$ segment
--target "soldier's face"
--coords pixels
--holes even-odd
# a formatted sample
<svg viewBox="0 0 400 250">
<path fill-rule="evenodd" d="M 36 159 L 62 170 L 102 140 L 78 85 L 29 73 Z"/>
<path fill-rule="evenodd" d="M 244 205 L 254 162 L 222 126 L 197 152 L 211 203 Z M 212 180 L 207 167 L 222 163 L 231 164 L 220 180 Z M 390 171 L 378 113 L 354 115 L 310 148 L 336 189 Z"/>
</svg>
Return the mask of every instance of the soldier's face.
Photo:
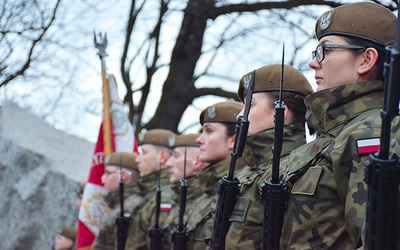
<svg viewBox="0 0 400 250">
<path fill-rule="evenodd" d="M 136 158 L 136 163 L 138 164 L 138 168 L 140 173 L 140 176 L 145 176 L 151 174 L 151 173 L 159 171 L 160 166 L 161 152 L 154 147 L 153 145 L 149 144 L 143 144 L 145 145 L 141 145 L 141 154 L 139 154 Z"/>
<path fill-rule="evenodd" d="M 199 161 L 203 162 L 207 162 L 213 164 L 230 157 L 231 152 L 234 144 L 234 140 L 235 136 L 229 137 L 226 132 L 226 127 L 221 123 L 215 122 L 210 123 L 203 123 L 203 131 L 196 141 L 200 146 Z"/>
<path fill-rule="evenodd" d="M 105 173 L 102 175 L 101 180 L 104 185 L 105 190 L 109 193 L 115 190 L 119 187 L 120 175 L 119 168 L 115 166 L 107 166 L 105 170 Z"/>
<path fill-rule="evenodd" d="M 271 96 L 266 93 L 257 93 L 253 94 L 251 106 L 248 118 L 249 122 L 248 135 L 252 135 L 264 130 L 269 129 L 274 127 L 274 111 L 275 113 L 274 101 Z M 244 107 L 238 115 L 243 115 Z"/>
<path fill-rule="evenodd" d="M 324 54 L 324 60 L 318 63 L 316 57 L 309 62 L 309 67 L 315 70 L 315 78 L 318 86 L 316 91 L 319 91 L 330 88 L 353 83 L 363 80 L 363 69 L 362 67 L 365 63 L 364 52 L 356 56 L 353 51 L 349 49 L 326 48 Z M 318 44 L 326 44 L 345 45 L 349 44 L 343 37 L 332 35 L 321 38 Z"/>
<path fill-rule="evenodd" d="M 197 159 L 196 159 L 199 152 L 199 147 L 186 147 L 186 170 L 185 169 L 185 147 L 177 147 L 176 149 L 175 147 L 171 156 L 166 163 L 169 169 L 170 177 L 170 183 L 176 183 L 184 177 L 184 170 L 186 173 L 186 178 L 194 175 L 198 172 L 194 168 Z"/>
</svg>

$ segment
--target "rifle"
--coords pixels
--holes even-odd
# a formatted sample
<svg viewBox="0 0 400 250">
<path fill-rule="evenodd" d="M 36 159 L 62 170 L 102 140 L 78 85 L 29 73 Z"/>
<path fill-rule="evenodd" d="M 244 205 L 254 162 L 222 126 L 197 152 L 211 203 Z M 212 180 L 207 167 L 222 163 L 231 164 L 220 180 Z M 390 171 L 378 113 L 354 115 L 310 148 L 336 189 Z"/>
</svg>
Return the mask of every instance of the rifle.
<svg viewBox="0 0 400 250">
<path fill-rule="evenodd" d="M 275 113 L 274 144 L 272 150 L 273 154 L 272 167 L 272 175 L 270 180 L 266 180 L 260 185 L 261 191 L 261 200 L 264 201 L 264 209 L 262 249 L 279 249 L 279 244 L 282 227 L 285 203 L 285 184 L 279 180 L 279 173 L 280 157 L 282 149 L 283 134 L 284 128 L 284 103 L 282 100 L 282 95 L 284 71 L 284 46 L 283 44 L 282 63 L 279 96 L 279 101 L 275 101 Z"/>
<path fill-rule="evenodd" d="M 400 27 L 399 18 L 397 22 L 396 38 L 394 46 L 386 46 L 387 60 L 384 65 L 385 87 L 385 94 L 384 105 L 381 114 L 382 122 L 381 127 L 380 148 L 378 153 L 371 154 L 364 164 L 365 177 L 365 181 L 368 185 L 368 195 L 366 215 L 366 249 L 398 249 L 397 242 L 396 233 L 399 228 L 397 228 L 398 194 L 398 189 L 400 173 L 400 168 L 399 159 L 397 155 L 390 156 L 389 147 L 390 149 L 390 139 L 391 123 L 395 116 L 399 115 L 398 103 L 399 105 L 400 81 L 399 75 Z M 400 12 L 400 4 L 398 4 L 398 9 Z"/>
<path fill-rule="evenodd" d="M 154 250 L 158 250 L 162 249 L 162 240 L 163 234 L 162 229 L 159 225 L 160 206 L 161 204 L 161 192 L 160 175 L 161 167 L 160 165 L 160 169 L 157 175 L 156 193 L 155 224 L 149 230 L 149 235 L 151 243 L 150 245 L 150 249 Z"/>
<path fill-rule="evenodd" d="M 124 182 L 122 176 L 122 166 L 120 163 L 120 174 L 119 189 L 120 209 L 120 215 L 116 218 L 117 234 L 117 249 L 120 250 L 124 250 L 127 237 L 128 230 L 130 222 L 129 222 L 128 218 L 125 217 L 124 212 L 124 196 L 123 198 L 124 190 Z"/>
<path fill-rule="evenodd" d="M 249 124 L 248 117 L 250 109 L 254 87 L 255 77 L 255 71 L 253 71 L 249 78 L 244 77 L 244 84 L 248 86 L 245 107 L 243 116 L 239 116 L 236 126 L 236 135 L 233 149 L 231 155 L 230 167 L 227 176 L 222 177 L 218 184 L 218 190 L 219 198 L 215 215 L 213 230 L 210 245 L 210 249 L 225 249 L 225 238 L 229 228 L 229 219 L 233 211 L 240 188 L 239 180 L 234 176 L 234 172 L 236 165 L 236 160 L 242 156 L 247 136 Z"/>
<path fill-rule="evenodd" d="M 174 249 L 177 250 L 186 250 L 187 248 L 188 236 L 183 220 L 184 220 L 184 215 L 186 207 L 187 188 L 186 175 L 186 159 L 187 149 L 185 146 L 184 157 L 184 175 L 182 179 L 180 181 L 180 194 L 179 215 L 179 219 L 178 224 L 177 226 L 173 228 L 172 236 L 172 240 L 174 245 Z"/>
</svg>

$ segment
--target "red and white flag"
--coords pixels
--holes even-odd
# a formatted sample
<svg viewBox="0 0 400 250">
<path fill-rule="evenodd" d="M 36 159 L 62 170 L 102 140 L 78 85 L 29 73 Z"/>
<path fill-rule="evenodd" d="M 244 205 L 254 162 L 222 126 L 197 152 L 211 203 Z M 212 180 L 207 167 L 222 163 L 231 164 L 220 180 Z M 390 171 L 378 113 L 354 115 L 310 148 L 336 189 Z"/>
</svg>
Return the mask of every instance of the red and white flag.
<svg viewBox="0 0 400 250">
<path fill-rule="evenodd" d="M 161 203 L 160 206 L 160 212 L 170 212 L 172 208 L 172 204 L 168 203 Z"/>
<path fill-rule="evenodd" d="M 356 140 L 356 144 L 359 156 L 360 155 L 361 155 L 373 153 L 378 152 L 380 148 L 380 138 L 363 138 L 365 139 L 360 139 Z"/>
<path fill-rule="evenodd" d="M 103 136 L 104 132 L 104 120 L 100 127 L 98 138 L 95 147 L 92 159 L 91 167 L 88 180 L 85 186 L 78 218 L 78 230 L 76 242 L 76 249 L 81 250 L 90 249 L 93 242 L 99 231 L 99 227 L 102 222 L 107 211 L 107 206 L 103 198 L 105 191 L 100 177 L 104 174 L 105 166 L 105 157 L 104 140 Z M 133 129 L 123 108 L 123 104 L 118 95 L 116 83 L 114 77 L 110 76 L 108 79 L 109 109 L 111 124 L 110 123 L 111 135 L 111 152 L 138 152 L 137 143 L 134 137 Z"/>
</svg>

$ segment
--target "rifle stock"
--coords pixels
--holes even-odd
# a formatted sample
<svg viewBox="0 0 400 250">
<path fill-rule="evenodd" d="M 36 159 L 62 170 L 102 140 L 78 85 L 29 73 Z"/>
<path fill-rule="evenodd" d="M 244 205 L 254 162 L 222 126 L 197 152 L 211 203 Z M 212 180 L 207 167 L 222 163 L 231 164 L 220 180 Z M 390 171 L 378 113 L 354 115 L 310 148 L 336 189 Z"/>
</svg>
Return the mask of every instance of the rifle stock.
<svg viewBox="0 0 400 250">
<path fill-rule="evenodd" d="M 283 46 L 281 75 L 279 101 L 275 101 L 275 117 L 274 138 L 274 142 L 272 150 L 273 154 L 272 165 L 272 175 L 270 180 L 266 179 L 261 185 L 261 200 L 264 201 L 264 209 L 262 249 L 279 249 L 279 244 L 283 219 L 285 204 L 285 184 L 279 180 L 279 169 L 282 146 L 284 126 L 284 103 L 281 99 L 282 95 L 284 68 L 284 46 Z"/>
<path fill-rule="evenodd" d="M 397 224 L 398 198 L 398 190 L 400 175 L 400 166 L 398 156 L 394 155 L 390 156 L 390 138 L 391 124 L 395 116 L 399 115 L 398 104 L 399 106 L 400 80 L 399 70 L 400 66 L 399 60 L 400 42 L 400 22 L 398 18 L 397 25 L 395 46 L 386 46 L 387 56 L 387 60 L 384 65 L 385 87 L 385 94 L 384 105 L 381 114 L 382 121 L 381 130 L 381 139 L 379 152 L 376 154 L 371 154 L 365 162 L 364 170 L 365 172 L 365 180 L 368 185 L 368 195 L 366 217 L 366 249 L 396 249 L 399 247 L 397 243 L 396 233 L 399 229 Z M 398 9 L 400 12 L 400 4 L 398 4 Z"/>
<path fill-rule="evenodd" d="M 249 79 L 245 80 L 248 85 L 245 108 L 243 116 L 240 116 L 236 125 L 236 134 L 234 147 L 231 153 L 231 159 L 228 174 L 221 179 L 218 184 L 218 191 L 219 197 L 216 210 L 212 235 L 210 245 L 210 249 L 216 250 L 225 249 L 225 238 L 229 228 L 229 220 L 232 213 L 240 190 L 239 188 L 240 184 L 238 179 L 234 177 L 234 172 L 237 159 L 241 157 L 243 153 L 247 136 L 249 124 L 248 117 L 254 88 L 255 76 L 255 71 L 253 71 Z"/>
</svg>

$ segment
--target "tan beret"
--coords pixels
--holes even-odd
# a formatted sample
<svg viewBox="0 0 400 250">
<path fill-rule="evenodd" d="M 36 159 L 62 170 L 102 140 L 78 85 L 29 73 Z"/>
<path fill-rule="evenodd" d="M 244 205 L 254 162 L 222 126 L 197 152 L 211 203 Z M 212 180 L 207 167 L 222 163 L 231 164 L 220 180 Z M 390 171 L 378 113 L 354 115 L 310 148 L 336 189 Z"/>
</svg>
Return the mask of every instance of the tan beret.
<svg viewBox="0 0 400 250">
<path fill-rule="evenodd" d="M 210 106 L 203 110 L 200 115 L 200 122 L 202 126 L 205 123 L 211 122 L 230 123 L 236 123 L 237 121 L 237 116 L 241 110 L 242 110 L 243 106 L 240 102 L 232 101 L 227 101 L 223 102 L 220 102 Z"/>
<path fill-rule="evenodd" d="M 181 147 L 199 147 L 199 145 L 196 141 L 196 139 L 201 135 L 199 134 L 185 134 L 181 135 L 176 135 L 174 143 L 172 147 L 172 148 Z"/>
<path fill-rule="evenodd" d="M 176 134 L 169 130 L 163 129 L 153 129 L 140 133 L 138 136 L 138 143 L 139 145 L 148 144 L 170 148 L 171 143 L 169 142 L 174 139 Z"/>
<path fill-rule="evenodd" d="M 346 4 L 335 8 L 322 14 L 320 18 L 317 21 L 315 28 L 316 35 L 318 39 L 328 35 L 336 35 L 362 39 L 372 42 L 382 47 L 394 43 L 397 17 L 389 10 L 381 5 L 369 2 L 358 2 L 356 3 Z"/>
<path fill-rule="evenodd" d="M 254 89 L 253 93 L 279 91 L 281 78 L 281 74 L 282 68 L 281 64 L 272 64 L 270 65 L 264 66 L 255 70 L 255 76 Z M 284 76 L 283 87 L 282 91 L 291 92 L 306 96 L 314 92 L 309 82 L 301 72 L 289 65 L 284 65 Z M 239 84 L 238 91 L 238 96 L 243 103 L 246 91 L 245 90 L 244 79 L 253 73 L 249 72 L 242 77 Z"/>
<path fill-rule="evenodd" d="M 70 239 L 75 242 L 77 231 L 75 228 L 71 227 L 63 227 L 61 233 L 60 231 L 60 235 L 61 235 L 69 239 Z"/>
<path fill-rule="evenodd" d="M 122 152 L 114 152 L 109 155 L 106 160 L 106 164 L 109 165 L 119 166 L 125 168 L 138 171 L 138 166 L 135 160 L 137 156 L 138 155 L 134 153 Z"/>
</svg>

